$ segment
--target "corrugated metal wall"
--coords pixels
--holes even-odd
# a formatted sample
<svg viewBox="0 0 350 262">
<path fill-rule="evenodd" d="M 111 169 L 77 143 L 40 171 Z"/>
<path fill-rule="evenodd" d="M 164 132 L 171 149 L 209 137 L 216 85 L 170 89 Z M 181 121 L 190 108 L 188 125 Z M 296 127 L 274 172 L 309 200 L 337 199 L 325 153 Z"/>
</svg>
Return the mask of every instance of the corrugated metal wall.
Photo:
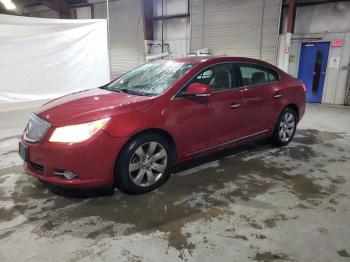
<svg viewBox="0 0 350 262">
<path fill-rule="evenodd" d="M 163 34 L 164 42 L 169 45 L 169 50 L 172 56 L 176 58 L 180 57 L 184 57 L 188 55 L 189 51 L 189 18 L 183 17 L 185 18 L 180 18 L 165 20 L 158 20 L 154 21 L 154 34 L 155 40 L 161 41 L 162 35 L 162 23 L 163 25 Z M 166 16 L 173 15 L 184 14 L 188 12 L 188 4 L 187 0 L 153 0 L 154 8 L 154 16 L 162 16 L 162 1 L 163 3 L 163 15 Z"/>
<path fill-rule="evenodd" d="M 211 54 L 218 55 L 226 55 L 243 56 L 261 59 L 276 64 L 276 51 L 278 40 L 278 35 L 280 16 L 281 0 L 191 0 L 191 22 L 190 49 L 195 50 L 208 47 Z"/>
<path fill-rule="evenodd" d="M 110 38 L 110 53 L 111 73 L 111 77 L 115 78 L 120 75 L 141 64 L 145 63 L 145 51 L 143 31 L 143 24 L 141 6 L 141 1 L 137 0 L 121 0 L 119 1 L 110 1 L 109 6 L 110 20 L 109 24 Z M 106 9 L 106 3 L 94 3 L 94 18 L 107 18 Z"/>
<path fill-rule="evenodd" d="M 322 100 L 323 103 L 340 104 L 344 104 L 346 91 L 346 85 L 348 73 L 348 70 L 342 69 L 350 64 L 350 33 L 329 33 L 321 40 L 330 42 L 334 39 L 343 39 L 343 47 L 330 47 L 328 62 Z M 340 58 L 340 63 L 339 68 L 334 68 L 330 67 L 330 63 L 331 59 L 336 57 Z"/>
<path fill-rule="evenodd" d="M 164 39 L 170 46 L 170 51 L 174 57 L 182 57 L 187 55 L 189 51 L 208 47 L 213 55 L 229 55 L 244 56 L 262 59 L 275 64 L 281 0 L 191 0 L 190 2 L 191 18 L 164 20 Z M 119 0 L 109 2 L 110 24 L 110 48 L 111 74 L 114 78 L 145 62 L 145 45 L 143 39 L 143 24 L 140 0 Z M 181 14 L 187 12 L 187 0 L 164 0 L 164 15 Z M 92 0 L 88 1 L 94 5 L 94 18 L 107 18 L 106 5 L 105 1 Z M 161 21 L 156 21 L 154 27 L 156 40 L 161 40 Z M 154 15 L 161 15 L 161 0 L 154 0 Z"/>
</svg>

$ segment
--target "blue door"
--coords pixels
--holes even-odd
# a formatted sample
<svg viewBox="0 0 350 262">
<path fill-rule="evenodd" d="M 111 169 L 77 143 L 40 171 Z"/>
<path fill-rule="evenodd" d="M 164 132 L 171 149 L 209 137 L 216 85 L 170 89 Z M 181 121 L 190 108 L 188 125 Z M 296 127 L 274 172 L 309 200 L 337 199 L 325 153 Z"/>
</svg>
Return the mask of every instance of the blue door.
<svg viewBox="0 0 350 262">
<path fill-rule="evenodd" d="M 329 42 L 320 42 L 316 43 L 315 42 L 311 43 L 302 43 L 299 66 L 298 78 L 304 82 L 306 86 L 307 90 L 306 95 L 307 102 L 316 103 L 321 103 L 322 99 L 323 89 L 326 71 L 330 44 Z"/>
</svg>

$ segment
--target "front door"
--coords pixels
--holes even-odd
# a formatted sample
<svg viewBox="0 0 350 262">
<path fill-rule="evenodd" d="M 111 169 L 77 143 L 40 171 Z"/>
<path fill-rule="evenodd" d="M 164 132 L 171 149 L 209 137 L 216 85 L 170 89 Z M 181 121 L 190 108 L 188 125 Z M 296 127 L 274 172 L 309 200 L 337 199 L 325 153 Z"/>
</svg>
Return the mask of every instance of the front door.
<svg viewBox="0 0 350 262">
<path fill-rule="evenodd" d="M 321 103 L 327 65 L 330 43 L 328 42 L 319 42 L 317 43 L 303 43 L 301 48 L 301 52 L 299 65 L 298 78 L 304 82 L 307 89 L 306 94 L 307 102 L 316 103 Z"/>
<path fill-rule="evenodd" d="M 240 121 L 243 117 L 240 105 L 242 104 L 241 97 L 241 93 L 233 88 L 232 70 L 233 68 L 232 64 L 226 63 L 214 65 L 204 70 L 193 79 L 191 83 L 202 83 L 210 85 L 212 89 L 211 95 L 207 97 L 181 97 L 174 100 L 174 106 L 181 111 L 181 131 L 182 149 L 185 155 L 190 155 L 219 145 L 237 138 L 236 127 L 241 125 Z"/>
</svg>

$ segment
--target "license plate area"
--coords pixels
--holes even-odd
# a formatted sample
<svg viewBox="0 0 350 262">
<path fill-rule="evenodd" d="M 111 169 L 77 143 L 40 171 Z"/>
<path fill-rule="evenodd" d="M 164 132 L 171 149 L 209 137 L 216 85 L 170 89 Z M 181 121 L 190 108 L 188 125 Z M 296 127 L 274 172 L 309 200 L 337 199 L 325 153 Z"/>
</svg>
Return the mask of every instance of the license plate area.
<svg viewBox="0 0 350 262">
<path fill-rule="evenodd" d="M 19 142 L 19 154 L 22 159 L 26 162 L 30 161 L 29 160 L 29 151 L 28 146 L 24 144 L 21 142 Z"/>
</svg>

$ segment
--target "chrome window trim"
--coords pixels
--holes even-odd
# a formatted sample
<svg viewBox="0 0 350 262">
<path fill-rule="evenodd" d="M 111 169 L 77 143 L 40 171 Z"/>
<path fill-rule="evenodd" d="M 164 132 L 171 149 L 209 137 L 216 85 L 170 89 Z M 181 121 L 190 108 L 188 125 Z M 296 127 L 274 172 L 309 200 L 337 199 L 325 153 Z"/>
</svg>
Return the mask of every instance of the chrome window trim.
<svg viewBox="0 0 350 262">
<path fill-rule="evenodd" d="M 182 99 L 186 97 L 178 96 L 189 83 L 196 77 L 210 67 L 217 65 L 224 64 L 232 64 L 232 62 L 219 62 L 217 63 L 216 63 L 209 65 L 205 67 L 196 74 L 193 76 L 184 84 L 182 86 L 172 97 L 171 100 L 173 100 Z M 213 92 L 212 94 L 228 91 L 232 91 L 234 88 L 232 87 L 232 83 L 231 84 L 231 88 L 229 89 Z M 230 80 L 232 81 L 232 79 Z"/>
<path fill-rule="evenodd" d="M 256 65 L 265 67 L 271 70 L 276 73 L 277 73 L 278 77 L 278 81 L 273 81 L 261 84 L 252 85 L 248 85 L 240 87 L 232 87 L 232 82 L 231 84 L 231 88 L 229 89 L 218 91 L 211 93 L 213 94 L 230 91 L 239 90 L 247 88 L 257 87 L 268 84 L 281 82 L 281 74 L 277 71 L 273 69 L 269 66 L 266 66 L 255 62 L 237 61 L 227 61 L 223 62 L 220 62 L 209 65 L 205 67 L 196 74 L 193 76 L 184 84 L 179 89 L 171 98 L 171 100 L 176 100 L 185 98 L 187 97 L 179 96 L 179 95 L 188 84 L 197 76 L 205 70 L 212 66 L 216 65 L 225 64 L 239 64 L 239 63 L 243 64 L 243 63 Z"/>
<path fill-rule="evenodd" d="M 279 72 L 275 70 L 268 66 L 262 65 L 257 63 L 245 62 L 235 62 L 238 64 L 249 64 L 256 65 L 260 66 L 265 67 L 268 69 L 269 69 L 274 72 L 278 75 L 278 79 L 277 81 L 273 81 L 260 84 L 248 85 L 247 85 L 240 87 L 234 87 L 238 89 L 239 88 L 247 88 L 259 86 L 268 84 L 281 82 L 281 76 Z"/>
</svg>

